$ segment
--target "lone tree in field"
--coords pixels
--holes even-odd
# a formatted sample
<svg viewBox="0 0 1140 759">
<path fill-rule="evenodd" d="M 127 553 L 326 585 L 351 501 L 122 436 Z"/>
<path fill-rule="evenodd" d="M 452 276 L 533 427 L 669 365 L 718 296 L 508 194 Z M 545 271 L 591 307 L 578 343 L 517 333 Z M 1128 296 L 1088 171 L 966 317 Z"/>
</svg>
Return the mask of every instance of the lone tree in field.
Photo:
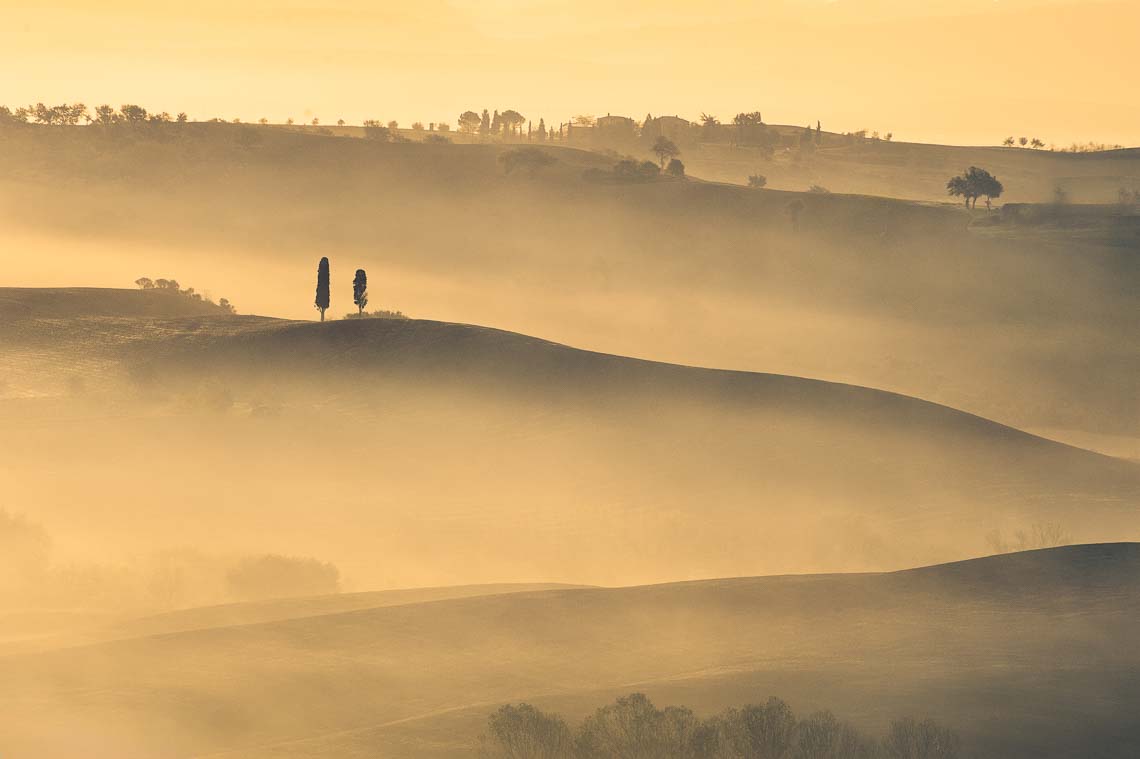
<svg viewBox="0 0 1140 759">
<path fill-rule="evenodd" d="M 330 304 L 330 278 L 329 261 L 327 257 L 322 257 L 318 266 L 315 302 L 315 306 L 320 312 L 322 323 L 325 318 L 325 313 Z"/>
<path fill-rule="evenodd" d="M 657 156 L 662 169 L 664 169 L 667 160 L 675 158 L 680 155 L 680 151 L 674 142 L 663 136 L 659 136 L 653 144 L 650 151 Z"/>
<path fill-rule="evenodd" d="M 354 303 L 358 308 L 358 314 L 362 315 L 368 302 L 367 283 L 367 276 L 365 270 L 357 268 L 353 282 Z"/>
<path fill-rule="evenodd" d="M 1004 190 L 1003 184 L 986 170 L 971 166 L 965 173 L 949 180 L 946 186 L 949 195 L 963 198 L 967 208 L 976 207 L 976 200 L 980 197 L 987 197 L 987 208 L 993 199 L 999 197 Z"/>
</svg>

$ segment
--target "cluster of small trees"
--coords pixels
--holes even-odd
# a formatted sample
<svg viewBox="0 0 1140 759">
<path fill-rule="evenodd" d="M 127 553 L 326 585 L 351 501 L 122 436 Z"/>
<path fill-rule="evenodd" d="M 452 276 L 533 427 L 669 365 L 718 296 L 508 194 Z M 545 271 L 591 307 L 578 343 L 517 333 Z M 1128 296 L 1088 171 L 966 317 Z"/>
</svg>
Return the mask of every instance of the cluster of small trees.
<svg viewBox="0 0 1140 759">
<path fill-rule="evenodd" d="M 533 123 L 517 110 L 508 109 L 501 112 L 497 110 L 492 113 L 487 109 L 483 109 L 481 113 L 471 110 L 465 111 L 458 116 L 459 131 L 466 134 L 477 134 L 485 138 L 495 136 L 507 139 L 519 139 L 525 136 L 528 140 L 545 141 L 550 137 L 544 119 L 540 119 L 537 130 Z"/>
<path fill-rule="evenodd" d="M 53 105 L 37 104 L 10 110 L 7 106 L 0 106 L 0 123 L 35 123 L 47 125 L 61 125 L 70 126 L 84 123 L 106 125 L 116 124 L 163 123 L 175 122 L 184 123 L 189 119 L 184 112 L 173 117 L 167 112 L 151 113 L 139 105 L 124 104 L 117 110 L 109 105 L 96 106 L 93 115 L 83 103 Z"/>
<path fill-rule="evenodd" d="M 321 257 L 318 266 L 316 291 L 314 304 L 320 313 L 321 321 L 325 321 L 325 315 L 331 303 L 330 266 L 328 257 Z M 367 275 L 365 269 L 357 269 L 352 283 L 353 291 L 353 303 L 358 307 L 357 317 L 363 316 L 369 300 Z"/>
<path fill-rule="evenodd" d="M 1007 147 L 1014 147 L 1015 144 L 1021 147 L 1029 147 L 1032 149 L 1040 149 L 1045 147 L 1045 143 L 1036 137 L 1030 138 L 1023 136 L 1016 139 L 1011 135 L 1003 141 L 1003 145 Z"/>
<path fill-rule="evenodd" d="M 209 297 L 197 292 L 191 287 L 183 289 L 177 280 L 160 278 L 156 279 L 141 277 L 134 282 L 141 290 L 158 290 L 186 297 L 206 303 L 214 303 Z M 215 305 L 232 314 L 236 312 L 236 308 L 228 299 L 223 297 Z"/>
<path fill-rule="evenodd" d="M 595 168 L 587 169 L 583 174 L 583 178 L 589 181 L 632 183 L 649 182 L 654 181 L 664 176 L 674 179 L 685 179 L 685 168 L 683 163 L 674 157 L 663 170 L 661 166 L 650 160 L 640 161 L 633 158 L 625 158 L 620 160 L 608 171 Z"/>
<path fill-rule="evenodd" d="M 946 184 L 948 195 L 964 198 L 966 208 L 976 207 L 976 202 L 979 197 L 986 197 L 986 208 L 991 208 L 992 200 L 1000 196 L 1004 190 L 1002 183 L 986 170 L 971 166 L 964 174 L 951 178 Z"/>
<path fill-rule="evenodd" d="M 656 708 L 644 694 L 634 693 L 599 709 L 574 730 L 557 714 L 543 712 L 528 704 L 505 705 L 489 717 L 486 733 L 480 738 L 479 753 L 482 759 L 700 759 L 954 759 L 960 755 L 960 741 L 954 732 L 930 720 L 918 721 L 909 717 L 893 721 L 882 741 L 871 738 L 829 712 L 818 712 L 799 720 L 785 701 L 775 697 L 760 705 L 746 705 L 703 720 L 685 707 Z"/>
</svg>

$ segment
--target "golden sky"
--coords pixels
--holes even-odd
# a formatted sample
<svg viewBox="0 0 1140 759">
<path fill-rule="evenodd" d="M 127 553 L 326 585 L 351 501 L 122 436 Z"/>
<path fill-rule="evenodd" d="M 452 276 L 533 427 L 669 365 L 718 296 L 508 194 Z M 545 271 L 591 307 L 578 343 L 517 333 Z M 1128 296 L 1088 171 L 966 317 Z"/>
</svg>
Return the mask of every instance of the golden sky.
<svg viewBox="0 0 1140 759">
<path fill-rule="evenodd" d="M 1062 0 L 729 0 L 409 0 L 397 3 L 356 0 L 205 0 L 174 2 L 131 0 L 0 0 L 0 102 L 14 105 L 35 101 L 136 102 L 155 110 L 186 111 L 193 117 L 348 120 L 451 121 L 464 109 L 509 108 L 555 123 L 580 113 L 679 114 L 693 119 L 704 110 L 727 119 L 740 110 L 760 110 L 769 123 L 823 123 L 825 129 L 893 131 L 897 139 L 992 144 L 1009 134 L 1035 136 L 1062 146 L 1076 140 L 1140 145 L 1140 62 L 1134 42 L 1140 28 L 1140 0 L 1109 2 Z"/>
</svg>

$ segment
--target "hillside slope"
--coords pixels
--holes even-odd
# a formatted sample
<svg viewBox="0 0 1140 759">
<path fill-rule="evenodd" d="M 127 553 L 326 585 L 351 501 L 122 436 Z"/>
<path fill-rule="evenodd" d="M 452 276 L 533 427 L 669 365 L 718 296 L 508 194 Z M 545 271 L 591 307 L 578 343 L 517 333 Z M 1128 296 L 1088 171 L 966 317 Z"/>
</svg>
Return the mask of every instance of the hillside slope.
<svg viewBox="0 0 1140 759">
<path fill-rule="evenodd" d="M 236 756 L 468 757 L 482 719 L 499 703 L 526 699 L 576 718 L 617 694 L 641 689 L 660 703 L 683 703 L 704 713 L 779 693 L 800 710 L 828 708 L 874 731 L 898 714 L 932 715 L 958 729 L 979 757 L 1125 757 L 1140 744 L 1133 715 L 1140 704 L 1140 661 L 1129 642 L 1140 617 L 1140 545 L 1111 544 L 1068 547 L 886 574 L 761 577 L 625 588 L 552 590 L 405 605 L 261 624 L 193 631 L 0 660 L 0 696 L 9 750 L 47 757 L 70 755 L 77 745 L 116 757 L 194 755 L 229 750 Z"/>
<path fill-rule="evenodd" d="M 585 351 L 501 330 L 422 320 L 347 320 L 320 324 L 252 317 L 128 318 L 92 317 L 11 320 L 1 327 L 13 398 L 3 409 L 11 497 L 29 505 L 63 545 L 163 546 L 184 540 L 230 550 L 326 555 L 363 582 L 385 586 L 543 580 L 608 584 L 785 571 L 883 569 L 970 555 L 996 530 L 1006 535 L 1048 522 L 1085 541 L 1139 537 L 1134 513 L 1140 490 L 1140 466 L 1052 442 L 943 406 L 878 390 L 796 377 L 678 366 Z M 269 534 L 263 529 L 266 504 L 280 515 Z M 114 502 L 114 511 L 91 511 L 85 503 Z M 55 474 L 61 456 L 72 463 L 66 478 Z"/>
<path fill-rule="evenodd" d="M 205 124 L 137 131 L 31 128 L 0 133 L 0 195 L 5 223 L 2 244 L 35 253 L 15 259 L 8 276 L 29 284 L 129 284 L 141 274 L 171 277 L 233 297 L 242 311 L 310 318 L 313 268 L 322 254 L 333 258 L 333 316 L 350 311 L 349 274 L 359 267 L 370 273 L 373 306 L 449 321 L 489 324 L 606 352 L 682 363 L 821 377 L 923 397 L 1023 428 L 1072 434 L 1072 440 L 1118 439 L 1105 450 L 1139 456 L 1134 316 L 1140 284 L 1133 228 L 1106 222 L 1090 229 L 1020 224 L 980 225 L 1000 219 L 950 204 L 924 204 L 861 196 L 760 191 L 696 181 L 635 184 L 586 181 L 583 171 L 606 167 L 615 159 L 564 148 L 547 148 L 558 162 L 537 172 L 504 173 L 496 145 L 387 144 L 235 125 Z"/>
</svg>

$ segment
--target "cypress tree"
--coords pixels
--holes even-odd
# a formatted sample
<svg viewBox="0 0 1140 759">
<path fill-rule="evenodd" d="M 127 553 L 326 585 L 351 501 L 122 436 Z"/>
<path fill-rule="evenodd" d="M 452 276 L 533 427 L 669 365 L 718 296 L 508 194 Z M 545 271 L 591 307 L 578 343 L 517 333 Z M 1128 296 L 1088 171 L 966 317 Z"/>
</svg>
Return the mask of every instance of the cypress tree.
<svg viewBox="0 0 1140 759">
<path fill-rule="evenodd" d="M 368 301 L 367 284 L 367 276 L 365 270 L 357 269 L 355 275 L 353 282 L 353 291 L 354 303 L 358 308 L 358 314 L 362 315 Z"/>
<path fill-rule="evenodd" d="M 325 313 L 330 304 L 330 278 L 329 259 L 326 257 L 322 257 L 318 265 L 315 307 L 320 311 L 322 323 L 325 318 Z"/>
</svg>

